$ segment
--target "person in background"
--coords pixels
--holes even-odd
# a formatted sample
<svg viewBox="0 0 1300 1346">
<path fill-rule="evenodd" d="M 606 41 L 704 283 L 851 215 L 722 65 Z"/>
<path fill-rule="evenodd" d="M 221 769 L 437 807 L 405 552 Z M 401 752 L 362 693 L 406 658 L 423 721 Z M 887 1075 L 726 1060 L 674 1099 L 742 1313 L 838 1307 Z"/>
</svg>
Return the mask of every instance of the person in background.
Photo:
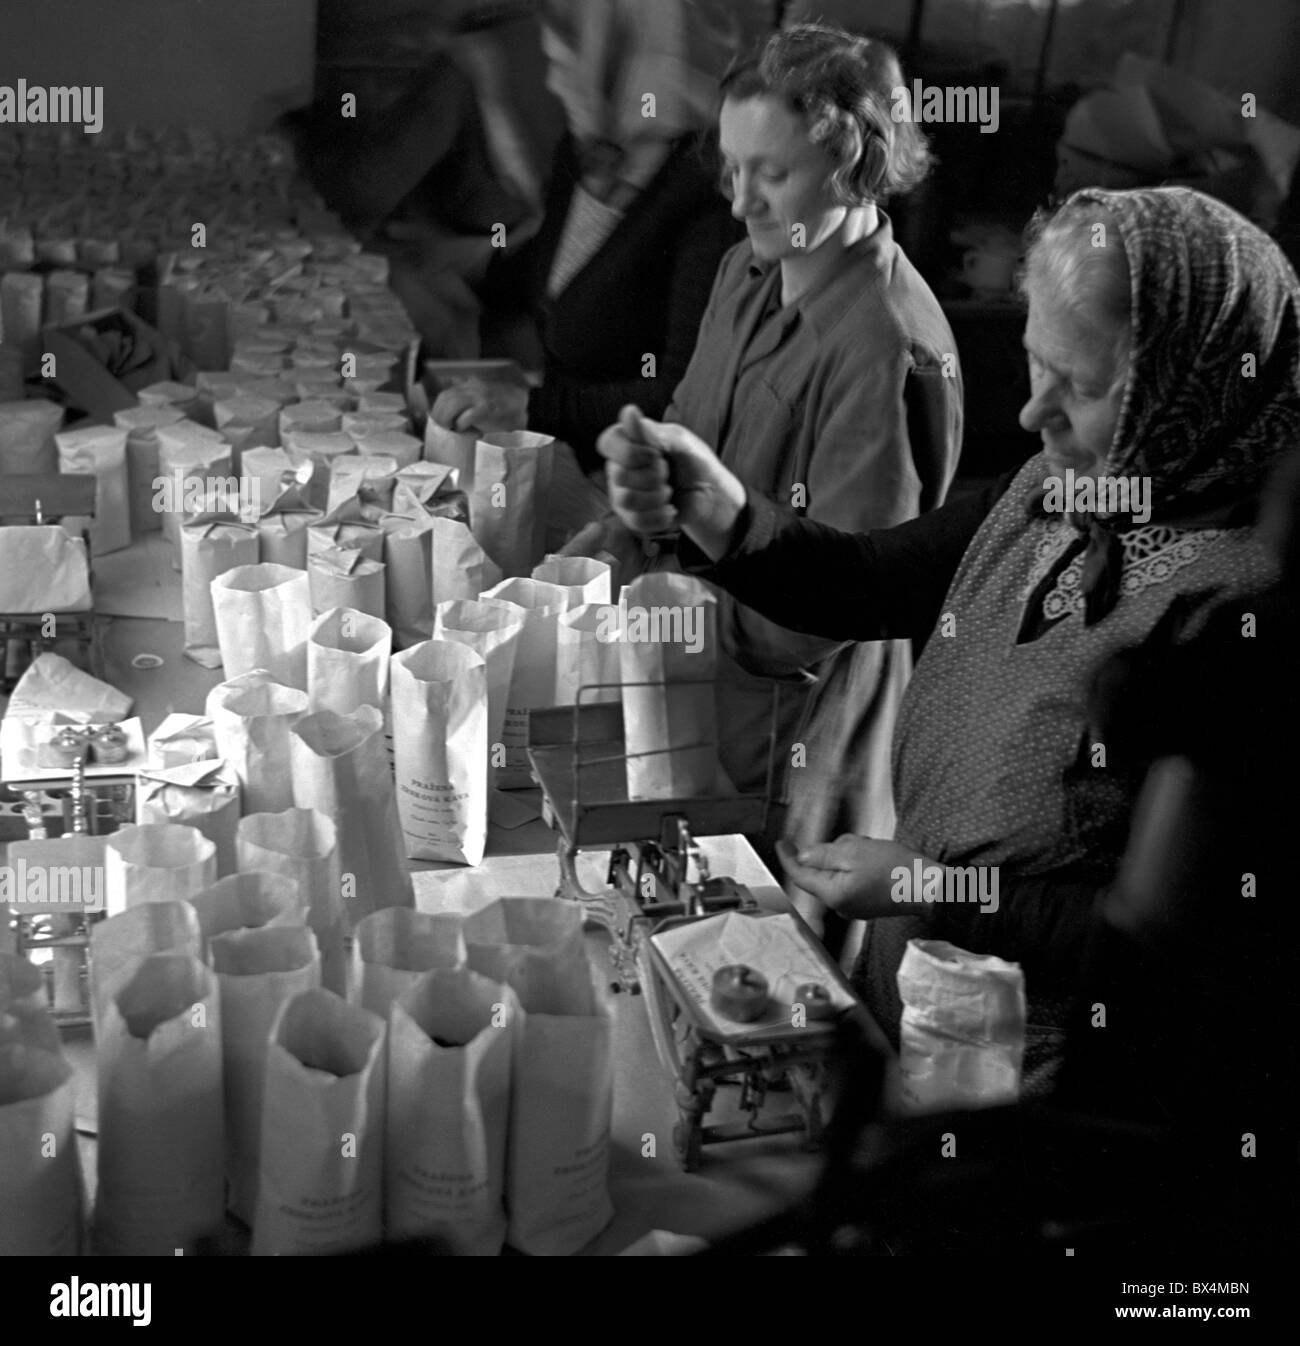
<svg viewBox="0 0 1300 1346">
<path fill-rule="evenodd" d="M 472 381 L 444 392 L 433 405 L 434 419 L 448 429 L 508 430 L 528 427 L 563 439 L 587 469 L 600 466 L 594 440 L 629 400 L 662 414 L 689 361 L 719 259 L 739 234 L 716 190 L 715 156 L 707 134 L 714 118 L 717 80 L 735 53 L 771 16 L 766 3 L 725 4 L 720 0 L 547 0 L 542 11 L 550 87 L 564 105 L 569 128 L 556 153 L 541 229 L 527 244 L 498 251 L 478 292 L 483 308 L 483 356 L 510 356 L 543 374 L 540 387 Z"/>
<path fill-rule="evenodd" d="M 931 163 L 925 141 L 911 121 L 893 119 L 894 92 L 905 84 L 896 56 L 885 44 L 826 27 L 803 25 L 775 35 L 724 78 L 720 133 L 724 189 L 748 236 L 727 255 L 719 272 L 691 363 L 666 416 L 716 447 L 721 460 L 753 493 L 794 508 L 798 515 L 844 529 L 886 528 L 941 504 L 956 467 L 961 442 L 962 385 L 953 336 L 936 298 L 896 242 L 883 203 L 920 183 Z M 891 836 L 894 822 L 888 758 L 893 724 L 912 665 L 906 640 L 856 645 L 812 637 L 724 597 L 718 613 L 724 644 L 718 702 L 722 764 L 738 789 L 753 793 L 766 789 L 773 681 L 780 681 L 774 790 L 791 798 L 783 832 L 801 844 L 813 844 L 850 829 Z"/>
<path fill-rule="evenodd" d="M 680 526 L 686 565 L 775 621 L 831 638 L 865 640 L 930 634 L 897 725 L 893 759 L 898 816 L 896 840 L 845 834 L 833 843 L 780 851 L 791 880 L 839 912 L 871 921 L 855 978 L 881 1027 L 897 1042 L 900 1013 L 897 972 L 908 936 L 939 939 L 1021 963 L 1028 999 L 1025 1093 L 1050 1087 L 1060 1063 L 1063 1030 L 1096 899 L 1115 877 L 1142 777 L 1096 742 L 1087 701 L 1093 671 L 1116 652 L 1167 638 L 1171 620 L 1190 639 L 1215 611 L 1241 629 L 1251 593 L 1270 584 L 1274 563 L 1249 526 L 1267 473 L 1300 436 L 1300 283 L 1274 242 L 1227 206 L 1186 188 L 1077 192 L 1038 232 L 1027 257 L 1028 351 L 1032 393 L 1020 421 L 1042 437 L 1043 451 L 986 490 L 898 527 L 850 534 L 795 515 L 747 487 L 683 426 L 648 424 L 629 413 L 602 438 L 613 504 L 628 528 L 650 534 Z M 997 908 L 952 900 L 924 903 L 907 880 L 917 864 L 944 889 L 968 867 L 999 883 Z"/>
</svg>

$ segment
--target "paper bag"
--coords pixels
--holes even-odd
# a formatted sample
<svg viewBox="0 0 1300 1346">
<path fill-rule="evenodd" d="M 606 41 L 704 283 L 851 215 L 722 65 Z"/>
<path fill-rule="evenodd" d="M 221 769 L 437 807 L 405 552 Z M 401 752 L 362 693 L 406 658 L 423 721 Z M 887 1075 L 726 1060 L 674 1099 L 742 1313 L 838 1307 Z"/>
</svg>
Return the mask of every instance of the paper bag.
<svg viewBox="0 0 1300 1346">
<path fill-rule="evenodd" d="M 619 609 L 613 605 L 590 603 L 572 609 L 560 615 L 557 622 L 555 706 L 615 701 L 622 700 L 621 682 L 622 678 L 620 648 L 617 638 L 619 631 Z"/>
<path fill-rule="evenodd" d="M 430 970 L 459 968 L 465 961 L 465 948 L 461 933 L 461 916 L 449 913 L 429 913 L 403 908 L 392 908 L 371 913 L 357 924 L 354 934 L 350 999 L 386 1020 L 393 1000 L 410 989 Z"/>
<path fill-rule="evenodd" d="M 214 843 L 217 877 L 234 873 L 236 866 L 236 829 L 241 812 L 239 779 L 233 768 L 222 760 L 202 760 L 167 769 L 151 769 L 139 772 L 136 778 L 136 822 L 140 824 L 155 823 L 172 823 L 192 826 Z"/>
<path fill-rule="evenodd" d="M 186 657 L 207 668 L 221 667 L 223 660 L 214 601 L 213 581 L 228 571 L 255 565 L 258 552 L 256 529 L 225 513 L 203 513 L 187 519 L 181 528 L 182 590 Z"/>
<path fill-rule="evenodd" d="M 238 843 L 241 870 L 269 872 L 295 881 L 308 926 L 315 935 L 322 962 L 322 985 L 342 996 L 346 992 L 346 964 L 344 960 L 344 917 L 341 893 L 341 877 L 336 829 L 329 819 L 311 810 L 291 808 L 282 812 L 249 814 L 239 824 Z"/>
<path fill-rule="evenodd" d="M 195 1240 L 221 1231 L 224 1211 L 221 1017 L 215 976 L 193 956 L 168 953 L 145 958 L 128 983 L 110 1000 L 97 1050 L 98 1082 L 98 1183 L 95 1214 L 95 1246 L 102 1255 L 173 1256 Z"/>
<path fill-rule="evenodd" d="M 432 522 L 431 543 L 432 598 L 435 605 L 460 599 L 476 599 L 483 590 L 491 587 L 501 580 L 501 570 L 486 554 L 466 524 L 452 519 L 436 518 Z"/>
<path fill-rule="evenodd" d="M 612 603 L 611 566 L 606 562 L 586 557 L 569 557 L 550 555 L 533 569 L 532 575 L 534 579 L 558 585 L 566 589 L 566 606 L 568 610 L 590 604 L 608 604 Z"/>
<path fill-rule="evenodd" d="M 207 482 L 228 479 L 232 474 L 232 458 L 230 446 L 215 432 L 187 420 L 158 428 L 159 476 L 154 483 L 155 493 L 152 507 L 160 513 L 162 531 L 175 548 L 175 564 L 181 569 L 180 528 L 185 516 L 185 501 L 207 494 Z"/>
<path fill-rule="evenodd" d="M 54 434 L 63 424 L 64 408 L 57 403 L 40 398 L 0 403 L 0 476 L 15 474 L 52 474 L 59 470 Z"/>
<path fill-rule="evenodd" d="M 430 417 L 426 425 L 423 457 L 427 461 L 456 469 L 461 488 L 468 493 L 473 489 L 477 435 L 473 433 L 460 433 L 442 428 Z"/>
<path fill-rule="evenodd" d="M 48 273 L 46 287 L 46 308 L 44 321 L 48 324 L 59 325 L 84 317 L 90 305 L 90 280 L 84 273 L 65 270 L 57 270 Z"/>
<path fill-rule="evenodd" d="M 45 718 L 57 711 L 73 723 L 117 723 L 128 716 L 133 703 L 130 697 L 105 682 L 83 671 L 62 656 L 48 652 L 37 656 L 19 680 L 10 697 L 6 715 L 23 718 Z"/>
<path fill-rule="evenodd" d="M 189 897 L 189 904 L 196 914 L 202 941 L 202 957 L 210 961 L 211 943 L 217 936 L 239 931 L 304 926 L 308 914 L 307 895 L 302 892 L 296 879 L 272 870 L 245 867 Z"/>
<path fill-rule="evenodd" d="M 383 712 L 387 703 L 389 663 L 393 633 L 383 620 L 347 607 L 333 609 L 314 619 L 309 630 L 307 648 L 307 689 L 312 710 L 331 709 L 344 716 L 365 703 Z"/>
<path fill-rule="evenodd" d="M 431 971 L 418 978 L 392 1005 L 388 1041 L 388 1100 L 385 1181 L 387 1234 L 390 1240 L 435 1239 L 455 1255 L 499 1255 L 506 1233 L 504 1198 L 512 1055 L 517 1003 L 510 989 L 463 968 Z"/>
<path fill-rule="evenodd" d="M 716 599 L 698 579 L 672 572 L 652 572 L 625 587 L 621 598 L 619 644 L 629 800 L 710 795 L 721 788 L 714 686 L 717 662 Z"/>
<path fill-rule="evenodd" d="M 418 462 L 398 470 L 395 480 L 391 513 L 412 518 L 439 517 L 456 519 L 468 524 L 468 499 L 458 484 L 455 470 L 438 464 Z"/>
<path fill-rule="evenodd" d="M 413 889 L 406 865 L 401 827 L 383 733 L 383 715 L 374 706 L 362 705 L 346 716 L 327 709 L 300 718 L 292 728 L 290 752 L 295 806 L 317 810 L 334 822 L 338 833 L 345 910 L 352 924 L 368 913 L 387 906 L 414 906 Z"/>
<path fill-rule="evenodd" d="M 48 1000 L 41 970 L 25 958 L 0 950 L 0 1015 L 16 1004 L 32 1010 L 47 1009 Z"/>
<path fill-rule="evenodd" d="M 391 505 L 398 465 L 394 458 L 386 456 L 371 456 L 349 455 L 337 458 L 332 465 L 326 512 L 331 513 L 351 497 L 359 497 L 363 504 L 372 505 L 381 513 L 386 513 Z"/>
<path fill-rule="evenodd" d="M 171 711 L 147 739 L 147 758 L 149 767 L 164 770 L 218 757 L 212 721 L 207 717 Z"/>
<path fill-rule="evenodd" d="M 260 561 L 306 571 L 308 529 L 322 519 L 322 513 L 308 505 L 305 487 L 296 483 L 281 488 L 279 494 L 256 520 Z"/>
<path fill-rule="evenodd" d="M 334 1254 L 378 1244 L 382 1236 L 382 1208 L 385 1077 L 385 1025 L 378 1017 L 322 989 L 302 991 L 283 1005 L 271 1032 L 264 1083 L 262 1140 L 252 1254 L 256 1255 Z"/>
<path fill-rule="evenodd" d="M 172 407 L 179 411 L 183 417 L 191 418 L 193 413 L 198 407 L 198 395 L 196 389 L 188 384 L 167 380 L 149 385 L 139 391 L 138 396 L 141 406 L 162 407 Z"/>
<path fill-rule="evenodd" d="M 143 902 L 172 900 L 186 898 L 215 882 L 217 877 L 214 843 L 192 826 L 182 824 L 152 823 L 124 826 L 108 837 L 105 848 L 105 909 L 111 916 Z"/>
<path fill-rule="evenodd" d="M 126 454 L 130 526 L 132 533 L 137 534 L 162 529 L 162 515 L 153 506 L 156 479 L 161 475 L 159 428 L 179 423 L 184 417 L 181 409 L 172 405 L 143 405 L 114 412 L 114 421 L 117 426 L 127 431 Z"/>
<path fill-rule="evenodd" d="M 92 556 L 119 550 L 129 545 L 131 541 L 126 452 L 127 432 L 112 426 L 91 426 L 58 433 L 55 437 L 61 473 L 88 475 L 95 477 L 95 517 L 87 521 L 67 516 L 63 521 L 66 529 L 75 532 L 88 522 Z"/>
<path fill-rule="evenodd" d="M 102 1034 L 106 1011 L 111 1000 L 132 977 L 144 959 L 155 954 L 168 952 L 186 954 L 202 959 L 206 957 L 198 916 L 189 900 L 165 899 L 142 903 L 92 925 L 89 959 L 91 1009 L 97 1036 Z"/>
<path fill-rule="evenodd" d="M 487 668 L 483 657 L 469 647 L 450 641 L 430 640 L 392 657 L 392 718 L 402 729 L 394 738 L 397 798 L 408 857 L 478 865 L 484 856 L 487 820 L 488 720 Z"/>
<path fill-rule="evenodd" d="M 360 551 L 368 560 L 383 561 L 383 532 L 378 523 L 379 511 L 367 506 L 358 496 L 350 496 L 309 528 L 307 550 L 308 560 L 317 553 L 330 547 L 341 547 Z"/>
<path fill-rule="evenodd" d="M 409 430 L 409 420 L 404 413 L 378 412 L 347 412 L 342 415 L 342 432 L 353 438 L 354 442 L 371 434 L 389 431 L 405 432 Z"/>
<path fill-rule="evenodd" d="M 1019 966 L 990 955 L 971 954 L 945 941 L 909 940 L 897 976 L 903 1009 L 900 1027 L 900 1070 L 903 1099 L 912 1110 L 921 1111 L 988 1106 L 1015 1102 L 1019 1096 L 1025 1036 L 1026 1004 L 1023 974 Z"/>
<path fill-rule="evenodd" d="M 432 591 L 433 536 L 432 527 L 434 520 L 428 517 L 418 519 L 389 514 L 382 518 L 386 614 L 397 649 L 404 649 L 431 637 L 434 618 Z"/>
<path fill-rule="evenodd" d="M 490 756 L 503 741 L 506 706 L 519 641 L 524 625 L 524 612 L 516 606 L 499 601 L 491 603 L 474 600 L 459 600 L 440 604 L 435 608 L 434 639 L 453 641 L 466 645 L 482 655 L 485 660 L 488 692 L 488 731 Z"/>
<path fill-rule="evenodd" d="M 0 279 L 0 324 L 5 342 L 30 354 L 36 351 L 40 338 L 44 289 L 44 276 L 25 272 L 9 272 Z"/>
<path fill-rule="evenodd" d="M 358 453 L 364 456 L 380 456 L 393 458 L 400 469 L 420 462 L 422 446 L 420 440 L 405 432 L 388 430 L 374 432 L 354 437 Z"/>
<path fill-rule="evenodd" d="M 557 899 L 501 899 L 464 919 L 468 967 L 494 980 L 506 980 L 518 996 L 522 1011 L 516 1026 L 507 1199 L 510 1245 L 535 1256 L 572 1254 L 592 1239 L 612 1216 L 607 1179 L 613 1080 L 612 1019 L 607 1000 L 589 963 L 581 931 L 581 911 Z"/>
<path fill-rule="evenodd" d="M 313 617 L 317 617 L 335 608 L 346 606 L 383 621 L 385 607 L 385 567 L 382 561 L 366 558 L 361 551 L 351 548 L 330 546 L 308 556 L 307 568 Z"/>
<path fill-rule="evenodd" d="M 281 684 L 306 690 L 306 640 L 311 621 L 309 581 L 304 570 L 269 563 L 244 565 L 219 574 L 212 582 L 212 597 L 223 668 L 228 679 L 256 669 L 265 669 Z"/>
<path fill-rule="evenodd" d="M 72 537 L 59 525 L 0 526 L 0 611 L 9 613 L 84 612 L 93 608 L 86 544 L 81 537 Z M 3 497 L 0 493 L 0 510 L 3 506 Z"/>
<path fill-rule="evenodd" d="M 470 497 L 470 526 L 475 536 L 506 578 L 528 576 L 535 562 L 545 554 L 545 530 L 552 468 L 554 438 L 528 431 L 493 433 L 480 438 L 476 445 L 472 486 L 466 487 Z"/>
<path fill-rule="evenodd" d="M 297 433 L 320 434 L 335 434 L 341 431 L 341 411 L 326 401 L 311 400 L 284 407 L 280 413 L 279 428 L 282 442 L 287 442 L 289 436 Z"/>
<path fill-rule="evenodd" d="M 320 987 L 320 960 L 313 933 L 305 926 L 271 927 L 234 931 L 215 936 L 211 942 L 212 965 L 220 988 L 225 1110 L 226 1172 L 229 1183 L 229 1205 L 235 1216 L 251 1226 L 256 1212 L 264 1081 L 270 1034 L 281 1008 L 298 993 Z"/>
<path fill-rule="evenodd" d="M 75 1091 L 72 1068 L 59 1051 L 37 1046 L 22 1035 L 5 1031 L 6 1022 L 18 1026 L 19 1013 L 7 1015 L 0 1006 L 0 1155 L 0 1256 L 61 1256 L 81 1253 L 84 1197 L 75 1126 Z"/>
<path fill-rule="evenodd" d="M 251 499 L 257 501 L 262 512 L 268 511 L 288 486 L 297 487 L 299 491 L 298 499 L 302 506 L 313 509 L 311 483 L 316 470 L 314 462 L 305 454 L 298 451 L 291 452 L 282 448 L 249 448 L 241 451 L 241 492 Z"/>
<path fill-rule="evenodd" d="M 261 670 L 229 680 L 213 688 L 207 696 L 206 712 L 212 720 L 219 753 L 233 766 L 241 786 L 241 804 L 244 814 L 277 811 L 292 806 L 292 785 L 289 764 L 289 731 L 295 720 L 309 710 L 306 691 L 281 685 Z"/>
<path fill-rule="evenodd" d="M 557 619 L 565 609 L 567 594 L 560 587 L 537 580 L 517 578 L 504 580 L 480 596 L 482 602 L 504 602 L 508 608 L 523 609 L 524 621 L 515 655 L 506 706 L 502 738 L 505 748 L 505 765 L 496 775 L 496 784 L 501 789 L 528 788 L 534 784 L 527 752 L 529 710 L 556 705 Z"/>
<path fill-rule="evenodd" d="M 279 446 L 279 431 L 280 403 L 268 398 L 240 396 L 216 400 L 213 405 L 214 422 L 217 429 L 224 432 L 233 427 L 251 431 L 251 447 L 273 448 Z"/>
</svg>

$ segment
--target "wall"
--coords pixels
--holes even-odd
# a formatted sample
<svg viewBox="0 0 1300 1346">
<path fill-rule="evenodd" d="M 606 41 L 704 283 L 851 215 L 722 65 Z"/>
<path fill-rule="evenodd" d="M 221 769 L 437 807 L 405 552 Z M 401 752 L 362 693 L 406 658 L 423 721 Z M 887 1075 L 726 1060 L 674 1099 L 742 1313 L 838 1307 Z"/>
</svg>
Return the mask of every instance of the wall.
<svg viewBox="0 0 1300 1346">
<path fill-rule="evenodd" d="M 0 83 L 12 86 L 22 77 L 31 85 L 103 85 L 105 129 L 135 124 L 156 127 L 197 123 L 228 133 L 264 127 L 279 114 L 311 100 L 315 54 L 315 0 L 0 0 Z"/>
</svg>

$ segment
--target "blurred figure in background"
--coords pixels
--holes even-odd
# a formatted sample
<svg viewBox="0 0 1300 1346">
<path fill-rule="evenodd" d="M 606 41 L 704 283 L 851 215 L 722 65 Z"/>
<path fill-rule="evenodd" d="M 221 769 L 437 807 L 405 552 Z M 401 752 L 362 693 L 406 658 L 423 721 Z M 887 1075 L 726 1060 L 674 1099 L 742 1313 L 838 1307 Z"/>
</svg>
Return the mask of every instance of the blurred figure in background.
<svg viewBox="0 0 1300 1346">
<path fill-rule="evenodd" d="M 355 26 L 323 26 L 320 44 L 321 74 L 314 106 L 285 119 L 286 128 L 294 135 L 304 171 L 322 196 L 367 247 L 389 255 L 392 285 L 422 336 L 426 356 L 463 359 L 479 355 L 479 302 L 474 292 L 492 256 L 492 232 L 500 226 L 516 239 L 527 238 L 540 224 L 547 166 L 563 127 L 562 111 L 544 86 L 545 64 L 533 0 L 488 4 L 480 0 L 438 0 L 434 3 Z"/>
<path fill-rule="evenodd" d="M 768 0 L 545 0 L 543 37 L 551 88 L 564 106 L 569 126 L 556 154 L 541 230 L 521 248 L 507 230 L 508 247 L 494 258 L 479 292 L 483 305 L 483 355 L 508 355 L 543 373 L 542 386 L 530 390 L 502 384 L 469 384 L 444 393 L 433 409 L 436 421 L 451 429 L 503 430 L 530 427 L 569 442 L 585 467 L 599 466 L 594 440 L 630 400 L 662 415 L 689 362 L 713 278 L 723 254 L 740 235 L 716 189 L 716 152 L 711 142 L 719 78 L 734 55 L 773 20 Z"/>
</svg>

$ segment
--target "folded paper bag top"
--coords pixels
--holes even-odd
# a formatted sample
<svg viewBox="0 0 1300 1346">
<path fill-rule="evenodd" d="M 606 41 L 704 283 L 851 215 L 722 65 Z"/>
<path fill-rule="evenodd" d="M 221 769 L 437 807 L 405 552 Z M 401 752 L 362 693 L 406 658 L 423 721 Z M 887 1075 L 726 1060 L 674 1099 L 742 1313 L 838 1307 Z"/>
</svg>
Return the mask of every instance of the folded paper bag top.
<svg viewBox="0 0 1300 1346">
<path fill-rule="evenodd" d="M 82 671 L 64 657 L 50 651 L 38 656 L 21 676 L 10 697 L 7 714 L 25 717 L 56 710 L 76 721 L 86 723 L 118 722 L 127 716 L 133 703 L 131 698 L 110 685 Z"/>
<path fill-rule="evenodd" d="M 306 917 L 305 898 L 296 879 L 268 870 L 246 869 L 239 873 L 230 875 L 207 887 L 189 899 L 198 919 L 204 941 L 234 930 L 301 925 Z"/>
</svg>

